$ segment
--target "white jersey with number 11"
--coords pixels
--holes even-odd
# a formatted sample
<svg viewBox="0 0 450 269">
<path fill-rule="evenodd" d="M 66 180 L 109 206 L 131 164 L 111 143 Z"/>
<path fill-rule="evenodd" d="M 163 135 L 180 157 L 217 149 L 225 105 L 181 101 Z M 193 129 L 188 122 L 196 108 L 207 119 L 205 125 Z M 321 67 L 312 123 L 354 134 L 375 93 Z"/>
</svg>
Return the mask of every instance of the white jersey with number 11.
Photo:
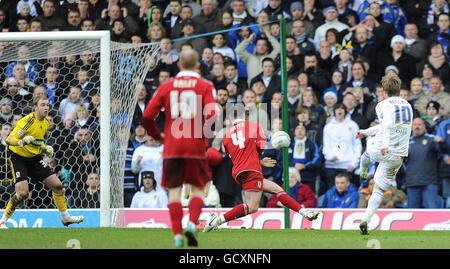
<svg viewBox="0 0 450 269">
<path fill-rule="evenodd" d="M 408 101 L 396 96 L 382 101 L 376 107 L 376 113 L 379 119 L 380 123 L 378 126 L 367 129 L 367 131 L 363 133 L 368 136 L 375 135 L 374 139 L 370 139 L 368 143 L 368 152 L 379 152 L 382 147 L 389 147 L 389 153 L 393 155 L 405 157 L 408 155 L 409 143 L 409 139 L 411 134 L 411 130 L 413 117 L 412 108 Z"/>
</svg>

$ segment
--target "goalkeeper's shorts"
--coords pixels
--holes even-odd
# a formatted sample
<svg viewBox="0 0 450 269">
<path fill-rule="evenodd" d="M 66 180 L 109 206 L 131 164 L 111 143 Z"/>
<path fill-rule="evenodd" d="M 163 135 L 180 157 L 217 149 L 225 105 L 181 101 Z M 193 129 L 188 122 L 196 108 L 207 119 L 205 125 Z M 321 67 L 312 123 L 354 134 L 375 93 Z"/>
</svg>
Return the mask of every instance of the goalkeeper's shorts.
<svg viewBox="0 0 450 269">
<path fill-rule="evenodd" d="M 35 156 L 30 158 L 24 157 L 14 153 L 11 153 L 11 168 L 13 175 L 13 179 L 15 183 L 22 181 L 28 181 L 29 177 L 31 180 L 31 182 L 35 183 L 41 181 L 45 179 L 54 173 L 47 163 L 44 161 L 40 155 Z"/>
</svg>

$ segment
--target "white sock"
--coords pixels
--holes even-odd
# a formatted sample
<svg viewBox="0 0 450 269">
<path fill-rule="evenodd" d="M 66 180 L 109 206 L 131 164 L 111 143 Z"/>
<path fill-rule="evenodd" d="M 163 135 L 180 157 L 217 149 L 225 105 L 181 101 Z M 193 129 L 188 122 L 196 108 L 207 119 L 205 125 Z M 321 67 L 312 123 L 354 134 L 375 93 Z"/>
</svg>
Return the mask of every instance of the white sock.
<svg viewBox="0 0 450 269">
<path fill-rule="evenodd" d="M 70 217 L 69 213 L 66 211 L 62 211 L 64 212 L 60 212 L 62 219 L 68 219 L 66 218 Z"/>
<path fill-rule="evenodd" d="M 367 210 L 366 208 L 364 220 L 368 222 L 369 222 L 371 218 L 380 205 L 384 195 L 382 190 L 377 189 L 373 191 L 368 203 Z"/>
<path fill-rule="evenodd" d="M 221 215 L 217 218 L 215 222 L 216 226 L 218 226 L 226 222 L 223 214 Z"/>
</svg>

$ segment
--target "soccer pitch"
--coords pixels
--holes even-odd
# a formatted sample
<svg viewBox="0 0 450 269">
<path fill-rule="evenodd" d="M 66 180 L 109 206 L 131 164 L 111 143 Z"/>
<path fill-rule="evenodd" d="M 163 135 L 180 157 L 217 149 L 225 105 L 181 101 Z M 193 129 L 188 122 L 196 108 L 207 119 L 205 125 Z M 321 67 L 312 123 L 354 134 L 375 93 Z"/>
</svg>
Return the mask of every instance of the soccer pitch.
<svg viewBox="0 0 450 269">
<path fill-rule="evenodd" d="M 379 249 L 450 249 L 450 233 L 446 231 L 370 231 L 369 235 L 361 236 L 359 230 L 318 230 L 306 229 L 302 230 L 246 229 L 220 229 L 209 233 L 204 233 L 198 230 L 199 247 L 191 249 Z M 23 228 L 17 229 L 0 230 L 0 249 L 70 249 L 74 248 L 87 249 L 173 249 L 173 232 L 169 229 L 123 228 Z"/>
</svg>

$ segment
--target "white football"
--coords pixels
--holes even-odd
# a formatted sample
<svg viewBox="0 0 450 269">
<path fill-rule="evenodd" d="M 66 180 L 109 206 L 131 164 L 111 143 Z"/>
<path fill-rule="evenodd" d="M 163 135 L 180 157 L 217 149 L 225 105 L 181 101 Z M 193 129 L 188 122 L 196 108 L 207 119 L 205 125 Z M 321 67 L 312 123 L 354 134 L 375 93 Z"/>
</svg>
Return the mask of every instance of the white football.
<svg viewBox="0 0 450 269">
<path fill-rule="evenodd" d="M 271 138 L 270 141 L 273 147 L 277 150 L 278 150 L 289 147 L 291 142 L 290 136 L 284 131 L 278 131 L 274 133 Z"/>
</svg>

